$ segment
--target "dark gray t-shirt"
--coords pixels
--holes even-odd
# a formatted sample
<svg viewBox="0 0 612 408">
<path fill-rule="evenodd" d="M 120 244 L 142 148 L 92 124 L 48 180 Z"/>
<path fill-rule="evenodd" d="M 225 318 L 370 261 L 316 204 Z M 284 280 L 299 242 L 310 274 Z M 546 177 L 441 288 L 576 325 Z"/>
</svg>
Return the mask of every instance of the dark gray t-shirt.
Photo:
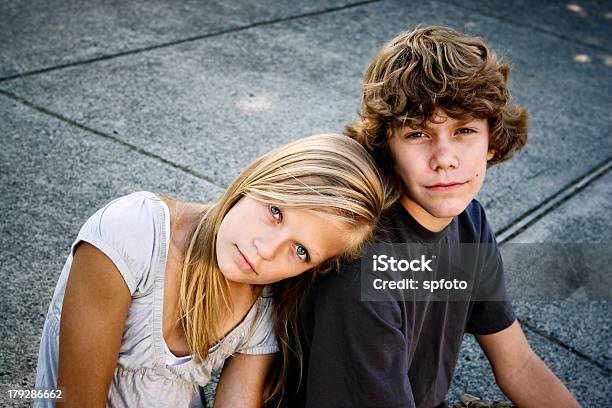
<svg viewBox="0 0 612 408">
<path fill-rule="evenodd" d="M 505 329 L 515 320 L 515 314 L 503 288 L 503 279 L 494 279 L 504 296 L 502 301 L 361 301 L 360 261 L 356 260 L 320 280 L 305 298 L 300 318 L 301 338 L 304 349 L 305 372 L 297 397 L 288 402 L 288 406 L 325 407 L 416 407 L 421 408 L 446 407 L 445 398 L 452 379 L 464 333 L 489 334 Z M 503 270 L 494 235 L 487 222 L 481 205 L 474 199 L 466 210 L 455 218 L 443 231 L 436 233 L 427 230 L 415 221 L 398 201 L 384 216 L 377 234 L 377 242 L 414 243 L 493 243 L 494 255 L 488 257 L 486 269 L 501 276 Z M 289 386 L 286 391 L 291 395 L 294 390 Z"/>
</svg>

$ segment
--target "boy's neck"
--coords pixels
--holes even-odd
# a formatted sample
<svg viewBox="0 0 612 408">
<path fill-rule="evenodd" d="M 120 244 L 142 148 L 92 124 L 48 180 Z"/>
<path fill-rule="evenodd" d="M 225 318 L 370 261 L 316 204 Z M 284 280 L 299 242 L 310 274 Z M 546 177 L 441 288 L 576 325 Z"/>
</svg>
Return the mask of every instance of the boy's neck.
<svg viewBox="0 0 612 408">
<path fill-rule="evenodd" d="M 435 217 L 418 204 L 405 195 L 401 195 L 400 201 L 407 212 L 424 228 L 432 232 L 440 232 L 450 224 L 453 218 L 454 217 L 447 217 L 443 218 Z"/>
</svg>

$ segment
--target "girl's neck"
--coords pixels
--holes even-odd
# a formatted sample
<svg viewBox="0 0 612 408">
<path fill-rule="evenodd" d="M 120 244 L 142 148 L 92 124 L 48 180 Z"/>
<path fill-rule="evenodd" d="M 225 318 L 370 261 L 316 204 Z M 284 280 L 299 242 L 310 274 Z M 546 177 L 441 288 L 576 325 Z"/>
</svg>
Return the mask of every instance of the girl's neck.
<svg viewBox="0 0 612 408">
<path fill-rule="evenodd" d="M 227 280 L 230 298 L 234 305 L 237 310 L 243 309 L 247 305 L 251 306 L 259 296 L 261 293 L 261 288 L 250 284 L 242 283 L 238 283 Z"/>
<path fill-rule="evenodd" d="M 170 209 L 171 217 L 171 236 L 170 238 L 171 244 L 178 253 L 183 260 L 188 249 L 195 230 L 204 212 L 208 209 L 208 205 L 194 203 L 182 202 L 175 200 L 167 200 L 166 203 Z"/>
</svg>

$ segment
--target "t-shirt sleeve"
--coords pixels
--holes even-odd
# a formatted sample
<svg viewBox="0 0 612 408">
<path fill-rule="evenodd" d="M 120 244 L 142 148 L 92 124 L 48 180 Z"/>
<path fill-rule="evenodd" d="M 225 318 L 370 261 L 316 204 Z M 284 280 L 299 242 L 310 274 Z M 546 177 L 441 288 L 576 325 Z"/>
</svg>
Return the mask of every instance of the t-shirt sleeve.
<svg viewBox="0 0 612 408">
<path fill-rule="evenodd" d="M 275 353 L 279 350 L 277 343 L 276 336 L 274 332 L 272 317 L 272 298 L 260 298 L 257 305 L 260 309 L 258 310 L 253 324 L 248 327 L 249 330 L 243 342 L 235 352 L 255 355 Z"/>
<path fill-rule="evenodd" d="M 303 392 L 307 407 L 335 406 L 340 407 L 356 406 L 365 407 L 414 407 L 414 401 L 408 375 L 407 341 L 401 329 L 403 324 L 402 311 L 397 301 L 361 301 L 360 262 L 356 261 L 341 267 L 338 273 L 326 277 L 312 289 L 305 301 L 304 308 L 314 315 L 302 318 L 302 329 L 310 344 L 304 344 L 308 351 L 308 358 L 306 362 L 306 388 Z"/>
<path fill-rule="evenodd" d="M 71 254 L 74 255 L 77 245 L 82 242 L 88 242 L 105 254 L 116 266 L 127 285 L 132 296 L 143 290 L 142 284 L 148 277 L 151 265 L 151 259 L 155 251 L 156 228 L 154 214 L 148 198 L 141 193 L 134 193 L 129 195 L 116 199 L 99 210 L 88 219 L 81 229 L 71 249 Z"/>
<path fill-rule="evenodd" d="M 508 327 L 515 321 L 516 317 L 505 287 L 503 264 L 500 252 L 493 232 L 487 222 L 484 210 L 480 206 L 481 232 L 480 252 L 481 256 L 478 287 L 475 296 L 470 306 L 470 312 L 466 327 L 468 333 L 485 335 L 498 332 Z"/>
</svg>

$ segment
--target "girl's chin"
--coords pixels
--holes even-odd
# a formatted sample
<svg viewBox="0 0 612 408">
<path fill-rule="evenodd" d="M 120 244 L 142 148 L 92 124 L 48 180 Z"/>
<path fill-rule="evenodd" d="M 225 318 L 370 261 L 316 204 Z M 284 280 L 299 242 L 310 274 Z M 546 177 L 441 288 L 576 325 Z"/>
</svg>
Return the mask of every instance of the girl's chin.
<svg viewBox="0 0 612 408">
<path fill-rule="evenodd" d="M 229 273 L 225 273 L 221 271 L 222 274 L 225 278 L 228 283 L 228 284 L 241 285 L 250 285 L 255 284 L 252 280 L 239 271 L 233 271 Z"/>
</svg>

